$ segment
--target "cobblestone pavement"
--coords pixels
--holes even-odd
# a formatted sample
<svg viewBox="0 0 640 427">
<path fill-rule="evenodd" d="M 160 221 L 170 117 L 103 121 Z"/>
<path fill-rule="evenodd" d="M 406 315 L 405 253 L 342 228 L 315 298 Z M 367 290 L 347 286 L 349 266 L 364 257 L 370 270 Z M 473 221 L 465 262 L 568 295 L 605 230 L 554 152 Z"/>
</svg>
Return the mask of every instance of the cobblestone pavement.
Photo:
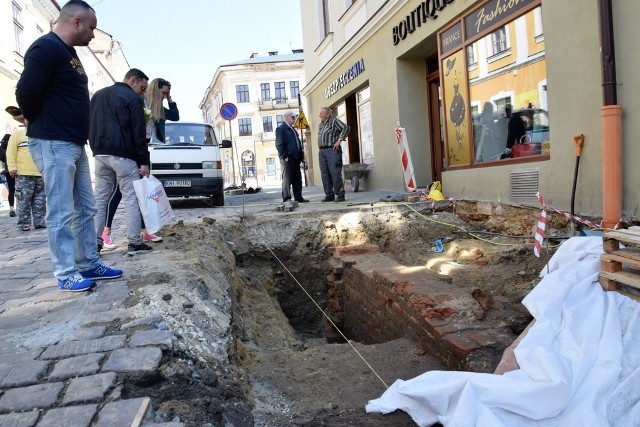
<svg viewBox="0 0 640 427">
<path fill-rule="evenodd" d="M 9 426 L 152 426 L 179 427 L 183 423 L 148 423 L 152 413 L 149 397 L 125 399 L 121 396 L 122 386 L 118 380 L 119 374 L 156 371 L 164 353 L 173 347 L 173 334 L 157 319 L 140 319 L 132 326 L 109 331 L 106 325 L 118 319 L 127 320 L 128 313 L 123 304 L 130 292 L 124 279 L 99 283 L 94 292 L 59 292 L 52 274 L 45 230 L 19 231 L 14 218 L 10 218 L 6 200 L 0 212 L 0 381 L 0 427 Z M 107 263 L 114 265 L 122 264 L 121 255 L 108 254 L 103 257 Z M 123 219 L 117 215 L 118 233 L 124 234 Z"/>
<path fill-rule="evenodd" d="M 23 232 L 18 229 L 14 218 L 9 218 L 8 203 L 4 200 L 0 212 L 0 400 L 0 426 L 116 426 L 179 427 L 182 423 L 151 423 L 153 410 L 148 397 L 128 399 L 122 397 L 121 374 L 153 372 L 158 368 L 164 353 L 173 349 L 174 336 L 162 320 L 155 317 L 134 319 L 124 303 L 131 294 L 126 280 L 130 264 L 121 253 L 111 252 L 103 253 L 103 260 L 108 264 L 126 270 L 123 279 L 99 282 L 94 292 L 59 292 L 52 274 L 45 230 L 40 229 Z M 230 209 L 216 209 L 213 215 L 240 216 L 242 203 L 260 205 L 257 209 L 273 212 L 280 201 L 280 189 L 274 186 L 258 194 L 228 197 L 226 203 Z M 211 216 L 213 210 L 207 205 L 191 207 L 188 202 L 184 208 L 175 209 L 176 220 L 197 220 L 206 214 Z M 349 193 L 346 198 L 353 203 L 379 200 L 385 193 L 372 192 L 368 193 Z M 120 238 L 125 236 L 124 222 L 120 208 L 114 221 L 114 231 Z M 319 187 L 303 188 L 304 196 L 318 202 L 324 195 Z M 310 203 L 298 208 L 311 211 L 338 208 L 337 204 Z M 114 330 L 114 322 L 120 326 Z"/>
</svg>

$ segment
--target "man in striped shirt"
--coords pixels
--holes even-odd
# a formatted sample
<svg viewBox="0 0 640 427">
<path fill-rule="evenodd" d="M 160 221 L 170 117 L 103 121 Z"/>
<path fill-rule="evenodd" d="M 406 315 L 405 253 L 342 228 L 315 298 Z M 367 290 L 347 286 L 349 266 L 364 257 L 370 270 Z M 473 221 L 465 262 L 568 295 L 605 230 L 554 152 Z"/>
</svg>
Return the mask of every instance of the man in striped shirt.
<svg viewBox="0 0 640 427">
<path fill-rule="evenodd" d="M 350 127 L 338 119 L 333 117 L 330 107 L 321 107 L 319 115 L 320 121 L 318 138 L 319 148 L 319 159 L 321 175 L 324 190 L 326 197 L 321 201 L 326 202 L 334 201 L 339 202 L 345 201 L 345 194 L 344 183 L 342 177 L 342 157 L 341 142 L 345 141 L 350 131 Z"/>
</svg>

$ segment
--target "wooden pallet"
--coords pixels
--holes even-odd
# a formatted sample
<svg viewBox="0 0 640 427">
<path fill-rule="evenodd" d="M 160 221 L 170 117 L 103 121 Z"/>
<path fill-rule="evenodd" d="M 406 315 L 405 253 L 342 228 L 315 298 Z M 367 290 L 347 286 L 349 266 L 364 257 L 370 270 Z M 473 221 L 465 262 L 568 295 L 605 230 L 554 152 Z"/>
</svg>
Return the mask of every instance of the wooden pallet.
<svg viewBox="0 0 640 427">
<path fill-rule="evenodd" d="M 599 282 L 605 291 L 615 290 L 640 302 L 640 297 L 620 289 L 620 283 L 640 290 L 640 227 L 631 227 L 628 229 L 624 229 L 612 231 L 608 231 L 603 234 L 603 245 L 605 253 L 601 257 L 601 271 L 599 277 Z M 624 249 L 620 247 L 621 243 L 625 245 Z"/>
</svg>

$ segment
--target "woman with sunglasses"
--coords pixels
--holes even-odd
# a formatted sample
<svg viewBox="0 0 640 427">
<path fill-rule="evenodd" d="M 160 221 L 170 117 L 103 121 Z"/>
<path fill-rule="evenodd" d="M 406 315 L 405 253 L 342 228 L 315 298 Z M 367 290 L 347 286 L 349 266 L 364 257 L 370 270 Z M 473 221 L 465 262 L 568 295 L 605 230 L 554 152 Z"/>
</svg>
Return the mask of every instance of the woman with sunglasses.
<svg viewBox="0 0 640 427">
<path fill-rule="evenodd" d="M 150 116 L 147 121 L 147 140 L 155 139 L 164 142 L 165 138 L 165 124 L 166 120 L 179 121 L 179 111 L 176 103 L 172 100 L 170 92 L 171 88 L 170 82 L 161 78 L 157 78 L 150 81 L 144 93 L 145 103 L 145 109 L 149 111 Z M 109 249 L 116 248 L 111 231 L 112 221 L 121 198 L 121 194 L 118 187 L 116 186 L 110 200 L 106 217 L 107 219 L 102 236 L 104 248 Z M 152 242 L 161 242 L 163 238 L 155 234 L 146 232 L 144 221 L 142 223 L 142 234 L 143 242 L 147 243 Z M 167 100 L 168 108 L 164 106 L 164 100 Z"/>
<path fill-rule="evenodd" d="M 165 139 L 165 124 L 166 120 L 179 121 L 179 111 L 175 102 L 173 102 L 170 94 L 171 86 L 170 82 L 162 78 L 158 78 L 151 81 L 145 93 L 145 107 L 150 110 L 151 119 L 147 123 L 147 136 L 150 138 L 156 138 L 163 143 Z M 168 109 L 164 105 L 164 99 L 167 99 Z"/>
</svg>

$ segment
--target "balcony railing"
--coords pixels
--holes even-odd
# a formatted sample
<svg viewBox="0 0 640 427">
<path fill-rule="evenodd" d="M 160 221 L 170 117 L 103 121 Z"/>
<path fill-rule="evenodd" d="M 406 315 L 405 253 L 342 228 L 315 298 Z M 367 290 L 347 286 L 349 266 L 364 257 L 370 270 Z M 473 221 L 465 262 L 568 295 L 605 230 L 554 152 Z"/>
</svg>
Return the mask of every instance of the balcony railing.
<svg viewBox="0 0 640 427">
<path fill-rule="evenodd" d="M 279 97 L 264 99 L 259 99 L 258 104 L 260 111 L 283 109 L 297 108 L 299 105 L 297 97 L 295 98 L 290 98 L 286 97 Z"/>
</svg>

